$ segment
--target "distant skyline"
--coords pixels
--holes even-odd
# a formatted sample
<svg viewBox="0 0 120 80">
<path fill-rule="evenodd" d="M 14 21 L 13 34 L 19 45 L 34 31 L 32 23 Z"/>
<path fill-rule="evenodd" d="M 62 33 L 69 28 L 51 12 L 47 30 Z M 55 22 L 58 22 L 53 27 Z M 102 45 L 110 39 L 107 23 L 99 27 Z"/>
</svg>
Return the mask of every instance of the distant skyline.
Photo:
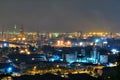
<svg viewBox="0 0 120 80">
<path fill-rule="evenodd" d="M 105 31 L 116 32 L 120 32 L 120 0 L 0 0 L 0 30 L 1 32 L 4 27 L 4 30 L 9 27 L 11 31 L 13 27 L 12 27 L 15 23 L 20 29 L 20 25 L 23 25 L 25 31 L 29 31 L 54 32 L 68 32 L 81 31 L 85 32 L 94 31 Z"/>
</svg>

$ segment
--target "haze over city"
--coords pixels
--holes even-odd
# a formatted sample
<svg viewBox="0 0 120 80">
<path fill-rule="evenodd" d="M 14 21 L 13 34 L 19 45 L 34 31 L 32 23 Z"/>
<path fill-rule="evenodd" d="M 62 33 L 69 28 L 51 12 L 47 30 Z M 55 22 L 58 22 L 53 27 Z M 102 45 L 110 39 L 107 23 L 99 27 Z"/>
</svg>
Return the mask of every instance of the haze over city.
<svg viewBox="0 0 120 80">
<path fill-rule="evenodd" d="M 120 1 L 118 0 L 95 0 L 33 0 L 0 0 L 0 30 L 8 28 L 9 26 L 12 31 L 13 24 L 17 24 L 19 28 L 19 25 L 23 25 L 25 31 L 36 31 L 55 32 L 72 32 L 80 30 L 83 31 L 87 32 L 92 31 L 104 31 L 115 32 L 119 32 L 120 26 L 119 20 L 120 22 L 120 15 L 119 17 L 120 12 L 119 7 L 120 9 L 120 4 L 119 6 Z"/>
</svg>

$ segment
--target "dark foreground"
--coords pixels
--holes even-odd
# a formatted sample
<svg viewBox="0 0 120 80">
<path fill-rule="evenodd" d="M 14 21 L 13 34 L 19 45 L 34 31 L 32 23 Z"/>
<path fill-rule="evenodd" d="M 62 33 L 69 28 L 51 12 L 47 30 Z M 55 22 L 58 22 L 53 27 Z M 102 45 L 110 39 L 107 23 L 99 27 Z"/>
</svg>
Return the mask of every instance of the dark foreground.
<svg viewBox="0 0 120 80">
<path fill-rule="evenodd" d="M 7 77 L 12 75 L 7 74 L 5 75 L 2 75 L 4 74 L 0 75 L 0 80 L 2 79 L 4 80 L 114 80 L 109 77 L 101 77 L 103 76 L 99 77 L 95 78 L 95 77 L 90 76 L 87 74 L 74 74 L 76 75 L 70 74 L 66 77 L 62 77 L 60 76 L 47 73 L 48 74 L 41 75 L 35 74 L 37 75 L 24 75 L 17 77 L 11 77 L 11 79 L 4 79 L 2 78 L 5 78 L 5 76 Z M 113 79 L 116 80 L 120 80 L 118 79 Z"/>
</svg>

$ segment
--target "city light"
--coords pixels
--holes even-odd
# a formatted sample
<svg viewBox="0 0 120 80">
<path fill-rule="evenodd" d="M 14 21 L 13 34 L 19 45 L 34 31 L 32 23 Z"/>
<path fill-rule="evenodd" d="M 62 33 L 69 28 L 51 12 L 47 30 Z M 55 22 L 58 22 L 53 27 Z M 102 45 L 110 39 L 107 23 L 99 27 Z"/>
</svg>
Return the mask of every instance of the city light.
<svg viewBox="0 0 120 80">
<path fill-rule="evenodd" d="M 26 38 L 22 38 L 22 40 L 26 40 Z"/>
<path fill-rule="evenodd" d="M 13 72 L 13 68 L 10 66 L 11 67 L 7 67 L 6 70 L 7 73 Z"/>
<path fill-rule="evenodd" d="M 96 38 L 95 43 L 97 43 L 101 40 L 99 39 L 97 39 Z"/>
<path fill-rule="evenodd" d="M 27 54 L 29 55 L 30 53 L 28 50 Z"/>
<path fill-rule="evenodd" d="M 18 61 L 17 57 L 15 60 L 16 61 Z"/>
<path fill-rule="evenodd" d="M 24 50 L 20 50 L 20 53 L 25 53 L 25 51 Z"/>
<path fill-rule="evenodd" d="M 80 42 L 79 45 L 82 46 L 83 46 L 83 42 Z"/>
<path fill-rule="evenodd" d="M 117 54 L 119 51 L 117 49 L 113 49 L 111 50 L 113 54 Z"/>
<path fill-rule="evenodd" d="M 70 47 L 71 45 L 71 41 L 67 41 L 66 44 L 66 46 Z"/>
<path fill-rule="evenodd" d="M 63 47 L 64 45 L 64 41 L 63 40 L 59 40 L 58 39 L 57 44 L 56 46 Z"/>
<path fill-rule="evenodd" d="M 32 58 L 32 60 L 35 60 L 35 58 Z"/>
<path fill-rule="evenodd" d="M 5 41 L 3 44 L 3 47 L 8 47 L 8 45 Z"/>
<path fill-rule="evenodd" d="M 110 67 L 114 67 L 117 66 L 117 62 L 113 63 L 110 63 L 106 66 Z"/>
<path fill-rule="evenodd" d="M 104 41 L 103 44 L 108 44 L 108 42 L 106 41 Z"/>
<path fill-rule="evenodd" d="M 55 60 L 56 59 L 52 58 L 48 60 L 51 62 L 54 62 Z"/>
<path fill-rule="evenodd" d="M 53 56 L 54 60 L 59 60 L 61 58 L 57 55 L 55 55 Z"/>
</svg>

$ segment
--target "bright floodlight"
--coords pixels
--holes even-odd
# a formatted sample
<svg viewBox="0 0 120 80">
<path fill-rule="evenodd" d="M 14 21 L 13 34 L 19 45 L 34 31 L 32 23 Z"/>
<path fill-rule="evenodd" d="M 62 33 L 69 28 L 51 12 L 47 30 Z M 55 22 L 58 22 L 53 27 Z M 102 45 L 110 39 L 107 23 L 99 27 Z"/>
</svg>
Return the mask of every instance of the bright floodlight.
<svg viewBox="0 0 120 80">
<path fill-rule="evenodd" d="M 2 44 L 5 46 L 3 47 L 7 47 L 7 43 Z"/>
<path fill-rule="evenodd" d="M 56 60 L 53 58 L 52 58 L 48 61 L 53 62 Z"/>
<path fill-rule="evenodd" d="M 8 71 L 8 73 L 12 72 L 13 68 L 12 70 L 12 67 L 8 67 L 6 70 L 7 73 Z"/>
<path fill-rule="evenodd" d="M 103 44 L 108 44 L 108 42 L 106 41 L 104 41 Z"/>
<path fill-rule="evenodd" d="M 119 52 L 117 49 L 112 49 L 111 52 L 112 50 L 113 54 L 115 54 Z"/>
<path fill-rule="evenodd" d="M 95 42 L 97 43 L 101 40 L 98 39 L 96 39 Z"/>
<path fill-rule="evenodd" d="M 83 46 L 83 42 L 80 42 L 79 45 L 82 46 Z"/>
</svg>

